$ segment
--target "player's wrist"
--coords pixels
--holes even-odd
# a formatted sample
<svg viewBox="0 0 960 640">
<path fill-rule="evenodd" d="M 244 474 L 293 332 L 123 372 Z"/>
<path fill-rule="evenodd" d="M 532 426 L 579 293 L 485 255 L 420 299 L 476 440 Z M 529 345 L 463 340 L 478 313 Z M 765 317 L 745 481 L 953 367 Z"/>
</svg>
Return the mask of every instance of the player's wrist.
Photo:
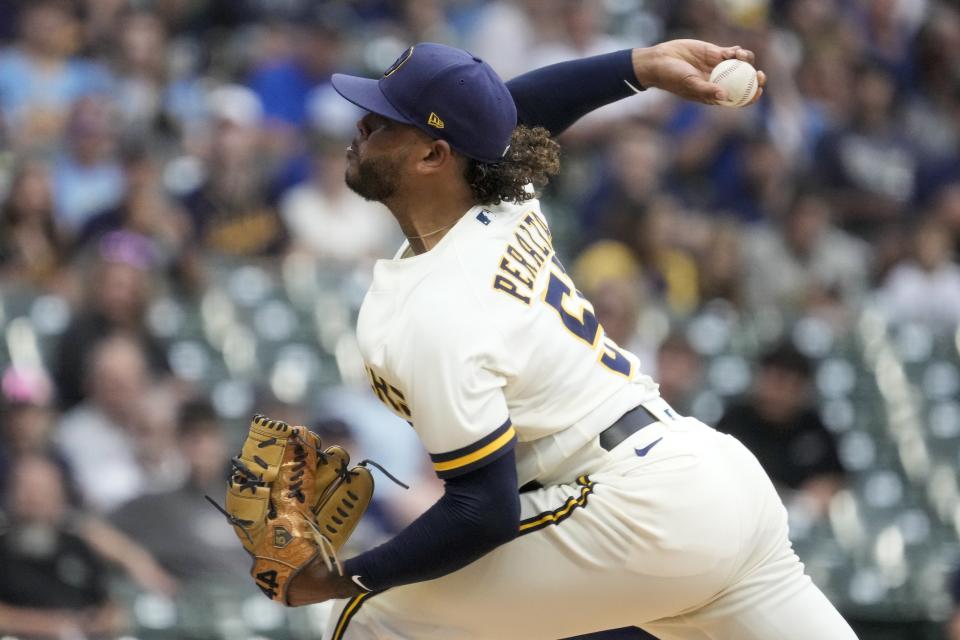
<svg viewBox="0 0 960 640">
<path fill-rule="evenodd" d="M 631 61 L 635 78 L 640 90 L 656 87 L 656 78 L 654 61 L 658 54 L 656 50 L 656 45 L 651 47 L 643 47 L 631 49 Z"/>
<path fill-rule="evenodd" d="M 355 583 L 350 575 L 341 575 L 334 571 L 330 571 L 322 559 L 316 558 L 298 575 L 291 580 L 287 591 L 286 604 L 293 607 L 319 603 L 327 600 L 351 598 L 365 591 Z"/>
</svg>

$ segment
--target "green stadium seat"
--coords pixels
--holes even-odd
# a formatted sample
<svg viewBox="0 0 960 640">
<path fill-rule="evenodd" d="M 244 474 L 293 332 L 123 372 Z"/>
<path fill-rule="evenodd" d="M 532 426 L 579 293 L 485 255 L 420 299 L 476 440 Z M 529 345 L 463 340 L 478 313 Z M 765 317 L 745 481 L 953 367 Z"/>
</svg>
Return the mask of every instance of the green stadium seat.
<svg viewBox="0 0 960 640">
<path fill-rule="evenodd" d="M 823 398 L 831 399 L 842 398 L 850 395 L 855 391 L 858 380 L 858 373 L 855 367 L 849 360 L 839 357 L 831 357 L 822 361 L 817 368 L 815 376 L 815 382 L 818 393 Z"/>
<path fill-rule="evenodd" d="M 711 387 L 719 396 L 726 397 L 741 395 L 749 389 L 752 377 L 750 367 L 743 357 L 732 355 L 722 355 L 714 358 L 707 367 L 706 378 Z"/>
</svg>

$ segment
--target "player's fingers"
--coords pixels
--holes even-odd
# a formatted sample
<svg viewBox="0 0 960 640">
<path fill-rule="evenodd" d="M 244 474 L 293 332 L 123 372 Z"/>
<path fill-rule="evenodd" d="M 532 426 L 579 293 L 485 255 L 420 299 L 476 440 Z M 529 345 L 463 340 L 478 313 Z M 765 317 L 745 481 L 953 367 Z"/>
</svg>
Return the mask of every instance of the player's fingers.
<svg viewBox="0 0 960 640">
<path fill-rule="evenodd" d="M 736 46 L 726 47 L 721 49 L 721 55 L 722 59 L 737 59 L 753 64 L 755 60 L 755 55 L 752 51 L 737 45 Z"/>
<path fill-rule="evenodd" d="M 766 80 L 765 74 L 761 71 L 757 71 L 758 81 L 758 88 L 755 94 L 748 104 L 747 106 L 753 105 L 759 101 L 764 92 L 764 88 Z"/>
<path fill-rule="evenodd" d="M 727 100 L 727 92 L 716 84 L 708 81 L 696 75 L 690 75 L 685 78 L 684 83 L 685 94 L 687 98 L 708 104 L 714 104 Z"/>
<path fill-rule="evenodd" d="M 763 93 L 766 82 L 766 74 L 762 71 L 757 71 L 758 88 L 754 96 L 748 104 L 748 106 L 757 103 L 760 99 Z"/>
</svg>

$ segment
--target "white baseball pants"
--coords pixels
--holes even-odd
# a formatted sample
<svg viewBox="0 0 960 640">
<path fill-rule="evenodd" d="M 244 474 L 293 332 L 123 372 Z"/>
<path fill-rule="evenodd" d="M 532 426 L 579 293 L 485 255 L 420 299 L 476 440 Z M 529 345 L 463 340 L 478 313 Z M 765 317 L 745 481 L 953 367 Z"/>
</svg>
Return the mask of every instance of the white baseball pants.
<svg viewBox="0 0 960 640">
<path fill-rule="evenodd" d="M 688 417 L 653 424 L 635 433 L 609 453 L 600 467 L 570 483 L 522 494 L 522 535 L 459 571 L 444 577 L 335 603 L 324 640 L 475 640 L 551 640 L 613 628 L 638 625 L 664 640 L 857 640 L 852 629 L 806 575 L 788 540 L 785 508 L 755 457 L 736 440 Z"/>
</svg>

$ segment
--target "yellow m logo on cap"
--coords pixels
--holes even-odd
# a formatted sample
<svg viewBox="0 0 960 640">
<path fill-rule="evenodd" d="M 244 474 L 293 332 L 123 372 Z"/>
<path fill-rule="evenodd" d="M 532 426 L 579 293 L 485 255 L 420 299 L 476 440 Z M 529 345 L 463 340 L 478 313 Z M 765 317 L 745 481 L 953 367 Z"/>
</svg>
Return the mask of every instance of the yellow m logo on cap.
<svg viewBox="0 0 960 640">
<path fill-rule="evenodd" d="M 443 129 L 445 125 L 442 119 L 435 113 L 431 112 L 429 115 L 427 122 L 428 125 L 439 129 Z"/>
</svg>

